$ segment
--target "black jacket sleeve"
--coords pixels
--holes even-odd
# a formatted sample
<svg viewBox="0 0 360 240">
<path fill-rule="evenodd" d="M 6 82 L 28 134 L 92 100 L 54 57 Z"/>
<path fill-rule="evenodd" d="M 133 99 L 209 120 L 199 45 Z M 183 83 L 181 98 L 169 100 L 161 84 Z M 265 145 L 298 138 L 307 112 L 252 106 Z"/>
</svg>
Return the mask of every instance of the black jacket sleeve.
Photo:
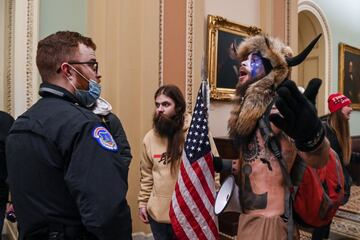
<svg viewBox="0 0 360 240">
<path fill-rule="evenodd" d="M 95 129 L 100 126 L 95 123 L 87 123 L 75 140 L 69 164 L 65 174 L 65 180 L 71 194 L 74 198 L 78 207 L 83 223 L 87 230 L 97 236 L 100 240 L 104 239 L 108 240 L 125 239 L 127 234 L 131 233 L 131 222 L 130 211 L 126 201 L 127 185 L 127 168 L 123 161 L 117 161 L 120 157 L 120 150 L 115 151 L 109 150 L 94 137 Z"/>
<path fill-rule="evenodd" d="M 13 117 L 10 115 L 4 112 L 0 111 L 0 206 L 2 207 L 6 204 L 8 197 L 8 186 L 6 182 L 7 175 L 7 171 L 5 153 L 5 141 L 8 134 L 8 132 L 14 121 Z"/>
<path fill-rule="evenodd" d="M 132 159 L 131 149 L 127 139 L 127 137 L 120 120 L 115 114 L 111 113 L 105 117 L 107 126 L 119 148 L 120 154 L 120 159 L 125 162 L 125 163 L 128 168 L 130 164 Z"/>
</svg>

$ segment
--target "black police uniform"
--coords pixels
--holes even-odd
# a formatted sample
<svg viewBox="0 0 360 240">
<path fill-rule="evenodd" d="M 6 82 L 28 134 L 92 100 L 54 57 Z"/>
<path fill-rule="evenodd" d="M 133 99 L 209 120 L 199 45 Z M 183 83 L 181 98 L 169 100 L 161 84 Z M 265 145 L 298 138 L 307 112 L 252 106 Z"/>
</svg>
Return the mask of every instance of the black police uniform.
<svg viewBox="0 0 360 240">
<path fill-rule="evenodd" d="M 39 92 L 42 98 L 16 120 L 11 129 L 7 141 L 6 148 L 9 182 L 18 223 L 19 233 L 19 239 L 91 239 L 108 240 L 131 239 L 131 219 L 130 210 L 126 200 L 127 187 L 127 175 L 128 169 L 113 138 L 102 124 L 98 116 L 87 109 L 79 105 L 71 93 L 60 87 L 50 84 L 42 83 Z"/>
<path fill-rule="evenodd" d="M 114 114 L 110 112 L 110 113 L 105 116 L 99 115 L 98 114 L 99 117 L 106 127 L 109 130 L 115 141 L 118 146 L 120 153 L 122 157 L 121 159 L 125 162 L 125 165 L 129 168 L 131 161 L 132 158 L 130 146 L 127 140 L 127 138 L 124 130 L 121 123 L 120 119 Z"/>
<path fill-rule="evenodd" d="M 5 112 L 0 111 L 0 231 L 3 227 L 4 217 L 6 209 L 6 205 L 8 198 L 8 185 L 6 181 L 7 175 L 6 167 L 5 152 L 5 141 L 9 130 L 14 121 L 13 117 L 7 113 Z"/>
</svg>

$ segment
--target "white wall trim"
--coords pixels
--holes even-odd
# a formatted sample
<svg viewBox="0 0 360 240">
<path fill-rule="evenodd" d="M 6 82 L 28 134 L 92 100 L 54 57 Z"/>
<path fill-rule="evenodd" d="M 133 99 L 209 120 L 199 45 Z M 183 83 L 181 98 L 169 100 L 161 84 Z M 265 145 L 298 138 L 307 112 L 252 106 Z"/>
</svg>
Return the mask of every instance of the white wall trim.
<svg viewBox="0 0 360 240">
<path fill-rule="evenodd" d="M 38 14 L 39 0 L 15 0 L 14 7 L 14 17 L 13 34 L 14 40 L 12 56 L 14 64 L 11 67 L 12 77 L 11 81 L 14 85 L 14 90 L 11 97 L 14 101 L 13 107 L 14 105 L 13 113 L 16 118 L 34 103 L 33 102 L 36 97 L 35 93 L 38 86 L 38 79 L 34 69 L 36 69 L 35 62 L 35 53 L 38 36 Z"/>
<path fill-rule="evenodd" d="M 331 72 L 332 60 L 333 56 L 332 55 L 332 51 L 331 30 L 325 15 L 321 8 L 313 1 L 311 0 L 299 0 L 298 5 L 298 13 L 302 12 L 303 11 L 308 11 L 312 13 L 318 20 L 322 29 L 325 45 L 325 79 L 324 84 L 325 89 L 324 106 L 327 106 L 327 100 L 330 90 L 330 85 L 332 78 L 332 70 Z"/>
<path fill-rule="evenodd" d="M 27 48 L 26 50 L 27 38 L 27 9 L 28 1 L 19 0 L 15 0 L 14 3 L 15 12 L 14 13 L 14 29 L 13 33 L 14 38 L 13 55 L 13 62 L 14 64 L 12 69 L 13 75 L 12 81 L 14 85 L 14 90 L 12 98 L 14 99 L 14 114 L 16 118 L 18 116 L 26 110 L 26 91 L 27 85 L 26 76 L 26 56 Z"/>
<path fill-rule="evenodd" d="M 4 39 L 4 77 L 4 81 L 3 85 L 5 90 L 1 93 L 4 94 L 4 102 L 3 104 L 4 110 L 12 114 L 13 114 L 13 107 L 14 103 L 13 98 L 13 76 L 14 66 L 13 68 L 14 63 L 13 58 L 14 40 L 14 13 L 15 11 L 14 6 L 14 2 L 10 0 L 5 0 L 4 16 L 5 20 Z"/>
<path fill-rule="evenodd" d="M 27 11 L 27 33 L 26 46 L 27 50 L 26 55 L 26 76 L 27 86 L 26 91 L 27 95 L 26 100 L 26 107 L 29 108 L 38 98 L 38 93 L 39 78 L 37 72 L 36 59 L 36 55 L 39 32 L 39 0 L 28 0 Z"/>
</svg>

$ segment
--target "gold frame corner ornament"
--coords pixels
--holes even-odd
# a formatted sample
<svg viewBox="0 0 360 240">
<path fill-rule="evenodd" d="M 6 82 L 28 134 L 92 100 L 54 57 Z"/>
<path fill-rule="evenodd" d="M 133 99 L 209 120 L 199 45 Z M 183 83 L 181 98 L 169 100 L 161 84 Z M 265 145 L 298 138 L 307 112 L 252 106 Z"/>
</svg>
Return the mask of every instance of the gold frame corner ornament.
<svg viewBox="0 0 360 240">
<path fill-rule="evenodd" d="M 344 43 L 339 43 L 339 61 L 338 76 L 339 74 L 338 83 L 338 91 L 342 93 L 351 99 L 352 102 L 351 107 L 355 110 L 360 110 L 360 98 L 358 102 L 354 102 L 353 97 L 348 96 L 348 95 L 345 91 L 345 68 L 346 64 L 345 63 L 346 59 L 345 54 L 353 54 L 357 61 L 359 62 L 360 60 L 360 49 L 349 45 Z M 360 71 L 356 71 L 358 72 L 355 72 L 355 81 L 359 81 L 360 79 Z"/>
<path fill-rule="evenodd" d="M 208 69 L 210 89 L 210 95 L 211 99 L 218 100 L 231 100 L 235 92 L 235 88 L 222 88 L 218 87 L 217 80 L 217 73 L 218 61 L 219 35 L 219 31 L 221 31 L 232 34 L 239 37 L 244 38 L 255 35 L 261 33 L 261 29 L 255 26 L 247 26 L 236 23 L 229 21 L 225 18 L 218 16 L 208 15 L 208 19 L 207 23 L 208 31 L 207 54 L 208 58 Z"/>
</svg>

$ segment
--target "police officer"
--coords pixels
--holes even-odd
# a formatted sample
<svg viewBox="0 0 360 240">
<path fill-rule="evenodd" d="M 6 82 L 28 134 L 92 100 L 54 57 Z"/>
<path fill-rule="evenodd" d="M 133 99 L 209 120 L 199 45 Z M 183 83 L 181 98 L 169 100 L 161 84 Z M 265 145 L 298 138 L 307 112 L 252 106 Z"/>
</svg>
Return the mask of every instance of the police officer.
<svg viewBox="0 0 360 240">
<path fill-rule="evenodd" d="M 36 62 L 42 79 L 39 92 L 42 98 L 16 120 L 8 136 L 6 148 L 9 182 L 18 223 L 19 239 L 54 239 L 79 240 L 89 239 L 108 240 L 131 239 L 131 221 L 130 210 L 126 200 L 127 187 L 127 167 L 121 150 L 109 131 L 99 118 L 91 109 L 100 95 L 100 76 L 95 54 L 96 46 L 91 39 L 74 32 L 64 31 L 50 35 L 38 43 Z"/>
<path fill-rule="evenodd" d="M 122 157 L 122 159 L 125 163 L 125 165 L 129 168 L 132 157 L 129 143 L 128 143 L 126 135 L 120 120 L 115 114 L 111 112 L 112 108 L 111 104 L 103 98 L 99 97 L 96 102 L 95 106 L 91 108 L 94 113 L 98 115 L 98 116 L 109 131 L 113 137 L 113 138 L 118 146 L 120 152 Z"/>
<path fill-rule="evenodd" d="M 6 169 L 5 150 L 5 141 L 9 130 L 14 121 L 13 117 L 9 114 L 5 112 L 1 111 L 0 112 L 0 233 L 3 227 L 4 219 L 4 218 L 9 191 L 7 181 L 6 183 L 7 173 Z"/>
</svg>

